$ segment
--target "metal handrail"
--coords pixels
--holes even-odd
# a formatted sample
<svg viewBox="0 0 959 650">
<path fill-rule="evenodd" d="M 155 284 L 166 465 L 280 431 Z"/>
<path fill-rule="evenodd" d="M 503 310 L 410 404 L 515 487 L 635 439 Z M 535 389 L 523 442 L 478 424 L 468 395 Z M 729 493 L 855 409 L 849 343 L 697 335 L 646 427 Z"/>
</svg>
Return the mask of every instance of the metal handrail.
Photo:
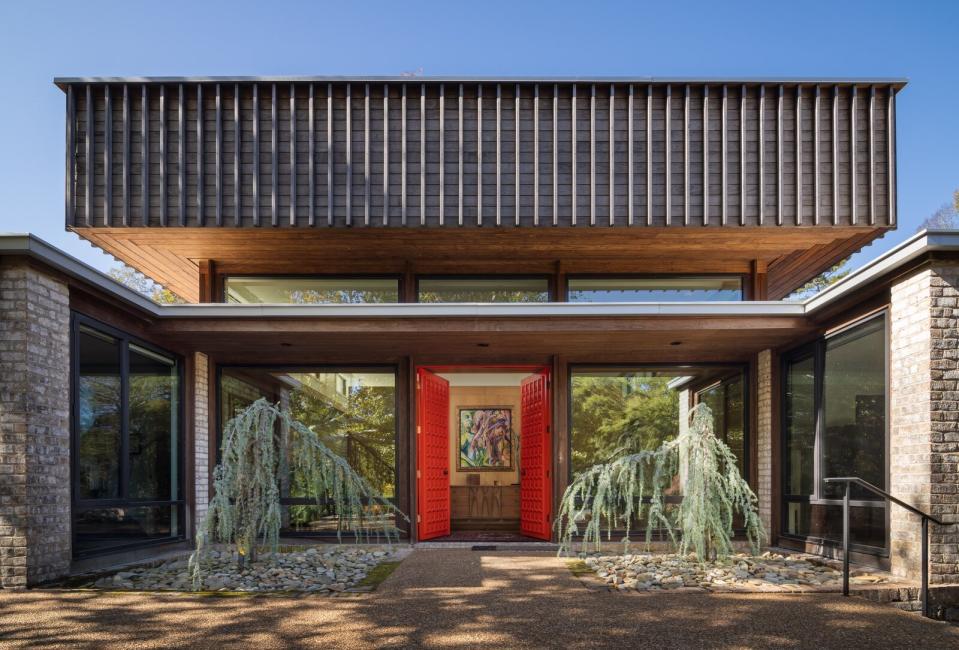
<svg viewBox="0 0 959 650">
<path fill-rule="evenodd" d="M 928 583 L 928 525 L 930 521 L 938 525 L 945 525 L 942 521 L 897 498 L 880 488 L 858 477 L 832 477 L 824 479 L 824 482 L 836 484 L 843 483 L 845 487 L 843 499 L 843 596 L 849 596 L 849 559 L 850 531 L 849 510 L 851 485 L 855 484 L 905 509 L 921 518 L 921 581 L 920 596 L 922 616 L 928 617 L 929 588 Z"/>
</svg>

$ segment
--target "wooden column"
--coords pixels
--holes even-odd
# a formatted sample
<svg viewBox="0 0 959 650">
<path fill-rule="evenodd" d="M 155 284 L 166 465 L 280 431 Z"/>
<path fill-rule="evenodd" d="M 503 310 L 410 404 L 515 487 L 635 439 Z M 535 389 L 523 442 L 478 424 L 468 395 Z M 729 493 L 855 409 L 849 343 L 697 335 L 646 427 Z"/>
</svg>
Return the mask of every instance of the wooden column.
<svg viewBox="0 0 959 650">
<path fill-rule="evenodd" d="M 404 303 L 413 303 L 417 302 L 417 295 L 416 276 L 414 266 L 412 262 L 407 262 L 401 280 L 399 290 L 399 302 Z"/>
<path fill-rule="evenodd" d="M 751 279 L 752 279 L 749 300 L 767 300 L 768 292 L 768 285 L 767 266 L 765 261 L 756 259 L 752 261 L 752 268 Z"/>
<path fill-rule="evenodd" d="M 211 260 L 200 260 L 198 264 L 199 268 L 199 303 L 211 303 L 219 301 L 216 294 L 215 279 L 215 263 Z"/>
<path fill-rule="evenodd" d="M 552 279 L 552 302 L 567 302 L 567 275 L 565 270 L 561 261 L 557 260 L 555 263 L 555 267 Z"/>
</svg>

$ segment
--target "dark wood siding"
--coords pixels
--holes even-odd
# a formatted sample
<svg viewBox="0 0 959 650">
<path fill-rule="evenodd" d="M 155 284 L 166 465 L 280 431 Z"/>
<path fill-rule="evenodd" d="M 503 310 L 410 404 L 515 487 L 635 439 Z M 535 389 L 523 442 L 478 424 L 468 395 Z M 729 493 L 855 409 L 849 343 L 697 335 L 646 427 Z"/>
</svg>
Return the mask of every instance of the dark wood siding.
<svg viewBox="0 0 959 650">
<path fill-rule="evenodd" d="M 77 227 L 154 226 L 588 226 L 895 226 L 895 94 L 901 83 L 702 83 L 442 82 L 411 79 L 373 82 L 243 81 L 60 81 L 67 92 L 66 224 Z"/>
</svg>

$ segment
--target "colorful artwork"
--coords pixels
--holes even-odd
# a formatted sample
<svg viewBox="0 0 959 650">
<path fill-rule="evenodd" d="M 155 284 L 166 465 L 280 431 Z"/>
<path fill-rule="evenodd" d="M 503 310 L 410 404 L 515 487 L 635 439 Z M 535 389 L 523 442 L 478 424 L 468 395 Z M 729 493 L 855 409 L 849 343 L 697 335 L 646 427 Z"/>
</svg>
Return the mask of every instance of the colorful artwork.
<svg viewBox="0 0 959 650">
<path fill-rule="evenodd" d="M 459 452 L 458 470 L 465 471 L 491 470 L 498 471 L 511 470 L 513 466 L 512 427 L 511 409 L 498 407 L 465 407 L 459 409 Z"/>
</svg>

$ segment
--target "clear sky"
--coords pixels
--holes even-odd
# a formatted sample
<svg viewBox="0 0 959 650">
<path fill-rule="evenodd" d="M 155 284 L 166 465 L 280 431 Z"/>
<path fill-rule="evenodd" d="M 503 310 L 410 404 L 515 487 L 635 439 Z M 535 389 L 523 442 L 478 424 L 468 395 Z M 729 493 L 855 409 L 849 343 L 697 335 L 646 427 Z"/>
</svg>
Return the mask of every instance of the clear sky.
<svg viewBox="0 0 959 650">
<path fill-rule="evenodd" d="M 103 270 L 113 261 L 63 229 L 64 95 L 51 83 L 54 76 L 303 75 L 397 74 L 421 69 L 425 75 L 740 77 L 906 77 L 910 83 L 898 98 L 899 229 L 854 258 L 856 266 L 905 238 L 959 186 L 959 0 L 739 2 L 735 0 L 534 2 L 487 0 L 473 2 L 351 1 L 166 2 L 55 2 L 5 0 L 0 13 L 0 231 L 30 231 Z"/>
</svg>

